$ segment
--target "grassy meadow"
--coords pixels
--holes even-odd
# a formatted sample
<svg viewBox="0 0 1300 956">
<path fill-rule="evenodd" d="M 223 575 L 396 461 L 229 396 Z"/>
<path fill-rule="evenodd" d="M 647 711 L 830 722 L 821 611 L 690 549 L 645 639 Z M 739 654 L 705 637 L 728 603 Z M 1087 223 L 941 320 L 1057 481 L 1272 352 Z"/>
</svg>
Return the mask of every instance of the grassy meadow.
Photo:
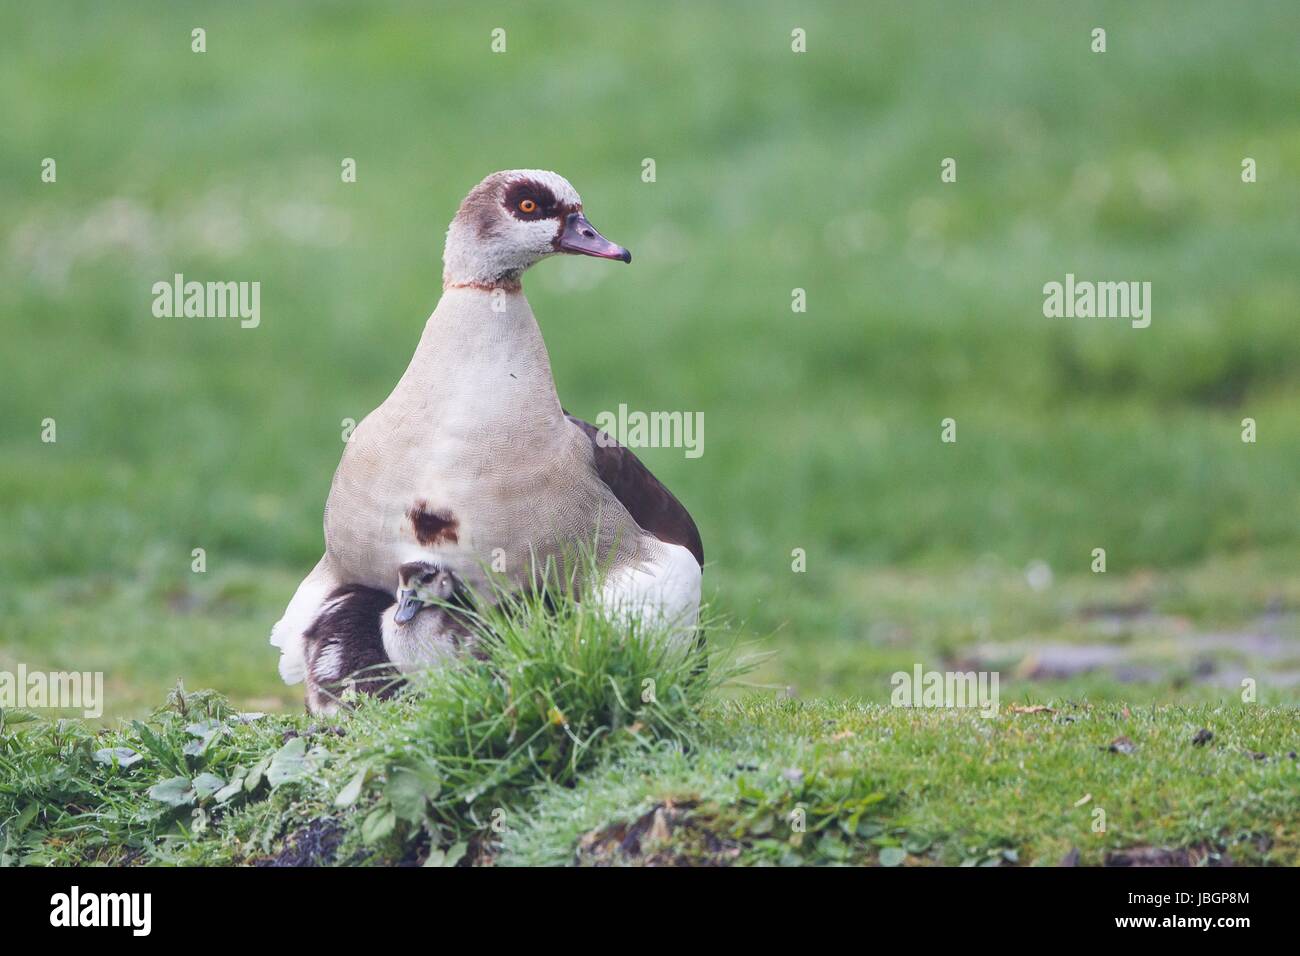
<svg viewBox="0 0 1300 956">
<path fill-rule="evenodd" d="M 1054 862 L 1079 842 L 1058 816 L 1087 792 L 1113 809 L 1108 849 L 1154 842 L 1258 862 L 1296 862 L 1300 675 L 1300 177 L 1294 46 L 1300 13 L 1292 3 L 858 4 L 410 4 L 5 6 L 0 56 L 0 669 L 104 671 L 107 720 L 121 746 L 153 752 L 126 720 L 145 719 L 177 683 L 222 694 L 205 718 L 269 711 L 277 729 L 227 725 L 232 749 L 211 763 L 224 783 L 243 778 L 300 718 L 301 690 L 280 683 L 268 630 L 322 550 L 321 512 L 346 425 L 380 403 L 401 374 L 440 292 L 441 238 L 461 197 L 489 171 L 515 167 L 553 168 L 576 184 L 593 224 L 634 253 L 631 267 L 587 259 L 548 260 L 524 277 L 567 409 L 587 419 L 618 407 L 704 413 L 704 454 L 637 449 L 698 520 L 705 541 L 705 594 L 729 641 L 770 654 L 704 709 L 710 723 L 685 738 L 664 730 L 655 749 L 601 753 L 590 779 L 528 782 L 533 822 L 492 851 L 504 862 L 604 861 L 600 828 L 616 824 L 691 834 L 673 806 L 714 820 L 691 859 L 760 861 L 895 862 Z M 914 666 L 1000 671 L 1004 714 L 997 719 L 888 709 L 891 673 Z M 151 287 L 179 272 L 188 279 L 261 282 L 261 322 L 154 317 Z M 1152 323 L 1043 317 L 1043 284 L 1077 278 L 1152 283 Z M 42 777 L 67 741 L 57 737 L 19 759 L 15 725 L 0 758 L 0 809 L 25 814 L 24 794 L 115 793 L 87 743 L 85 790 Z M 845 839 L 813 854 L 766 818 L 803 799 Z M 739 747 L 756 753 L 748 781 L 721 795 L 717 762 Z M 149 731 L 178 755 L 190 737 L 184 713 Z M 320 807 L 358 766 L 350 755 L 320 777 Z M 986 745 L 987 768 L 927 756 Z M 193 862 L 246 860 L 226 842 L 224 854 L 167 850 Z M 1182 745 L 1203 726 L 1216 728 L 1218 753 Z M 1259 796 L 1249 810 L 1223 808 L 1243 787 Z M 391 711 L 362 707 L 365 737 Z M 1121 734 L 1139 742 L 1133 755 L 1104 749 Z M 1012 779 L 1033 752 L 1043 756 L 1030 779 Z M 1107 52 L 1089 51 L 1095 26 L 1107 29 Z M 807 53 L 791 52 L 793 28 L 807 30 Z M 940 182 L 944 158 L 957 159 L 957 182 Z M 191 52 L 193 28 L 206 30 L 206 53 Z M 155 836 L 156 814 L 130 831 Z M 1012 715 L 1011 702 L 1054 709 Z"/>
</svg>

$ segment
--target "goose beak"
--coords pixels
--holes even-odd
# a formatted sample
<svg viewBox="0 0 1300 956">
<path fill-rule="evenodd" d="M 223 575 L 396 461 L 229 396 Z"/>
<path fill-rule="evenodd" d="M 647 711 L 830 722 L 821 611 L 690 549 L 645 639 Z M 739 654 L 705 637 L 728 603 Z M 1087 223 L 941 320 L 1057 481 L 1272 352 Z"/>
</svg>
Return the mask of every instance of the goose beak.
<svg viewBox="0 0 1300 956">
<path fill-rule="evenodd" d="M 556 247 L 563 252 L 617 260 L 630 263 L 632 254 L 626 249 L 606 239 L 595 229 L 581 212 L 573 212 L 566 217 L 562 231 L 555 241 Z"/>
<path fill-rule="evenodd" d="M 401 589 L 398 594 L 397 609 L 394 615 L 394 622 L 400 625 L 408 622 L 412 619 L 425 607 L 425 603 L 417 595 L 415 589 Z"/>
</svg>

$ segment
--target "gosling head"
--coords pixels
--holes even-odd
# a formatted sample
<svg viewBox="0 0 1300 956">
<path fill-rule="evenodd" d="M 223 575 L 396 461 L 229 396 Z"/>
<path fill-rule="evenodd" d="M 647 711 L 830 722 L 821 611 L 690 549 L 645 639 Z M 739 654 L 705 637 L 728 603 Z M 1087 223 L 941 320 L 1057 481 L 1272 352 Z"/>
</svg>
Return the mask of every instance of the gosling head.
<svg viewBox="0 0 1300 956">
<path fill-rule="evenodd" d="M 394 613 L 394 624 L 406 625 L 425 609 L 444 607 L 458 596 L 459 588 L 457 580 L 453 573 L 431 562 L 417 561 L 404 564 L 400 567 L 396 609 Z"/>
<path fill-rule="evenodd" d="M 541 259 L 557 254 L 575 254 L 631 262 L 630 251 L 604 238 L 585 217 L 580 196 L 568 181 L 554 172 L 538 170 L 512 170 L 493 173 L 477 185 L 463 201 L 448 230 L 444 252 L 444 287 L 472 286 L 517 288 L 521 274 Z"/>
</svg>

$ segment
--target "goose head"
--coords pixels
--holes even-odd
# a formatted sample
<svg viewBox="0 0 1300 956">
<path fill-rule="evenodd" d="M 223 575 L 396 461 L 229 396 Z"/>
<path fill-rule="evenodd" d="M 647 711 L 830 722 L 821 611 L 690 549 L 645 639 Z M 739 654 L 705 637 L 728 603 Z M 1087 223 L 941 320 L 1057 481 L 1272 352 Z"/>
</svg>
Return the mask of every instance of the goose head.
<svg viewBox="0 0 1300 956">
<path fill-rule="evenodd" d="M 417 561 L 404 564 L 399 568 L 399 583 L 394 621 L 398 625 L 406 625 L 425 609 L 444 606 L 458 595 L 459 587 L 455 576 L 449 571 L 431 562 Z"/>
<path fill-rule="evenodd" d="M 538 170 L 512 170 L 493 173 L 477 185 L 464 200 L 448 230 L 444 252 L 444 287 L 472 286 L 517 288 L 520 275 L 539 260 L 555 254 L 575 254 L 631 262 L 630 251 L 604 238 L 585 217 L 580 196 L 568 181 L 554 172 Z"/>
</svg>

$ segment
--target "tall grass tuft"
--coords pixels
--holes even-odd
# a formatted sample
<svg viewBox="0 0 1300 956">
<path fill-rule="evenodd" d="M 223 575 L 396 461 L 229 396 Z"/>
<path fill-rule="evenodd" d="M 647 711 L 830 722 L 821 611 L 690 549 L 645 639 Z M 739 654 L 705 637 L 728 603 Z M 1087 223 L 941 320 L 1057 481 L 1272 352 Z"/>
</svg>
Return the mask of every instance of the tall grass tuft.
<svg viewBox="0 0 1300 956">
<path fill-rule="evenodd" d="M 413 676 L 410 690 L 388 708 L 369 703 L 356 710 L 355 721 L 382 720 L 388 728 L 351 756 L 355 768 L 345 800 L 361 785 L 379 791 L 366 836 L 398 829 L 401 821 L 426 827 L 436 845 L 487 832 L 484 828 L 521 806 L 530 790 L 543 785 L 570 785 L 599 759 L 666 742 L 688 750 L 695 745 L 701 705 L 717 688 L 740 674 L 748 666 L 728 649 L 709 652 L 703 634 L 718 627 L 703 614 L 696 634 L 646 624 L 592 600 L 600 575 L 591 574 L 579 585 L 580 599 L 555 598 L 555 591 L 499 594 L 475 616 L 477 657 L 458 667 L 432 669 Z"/>
</svg>

